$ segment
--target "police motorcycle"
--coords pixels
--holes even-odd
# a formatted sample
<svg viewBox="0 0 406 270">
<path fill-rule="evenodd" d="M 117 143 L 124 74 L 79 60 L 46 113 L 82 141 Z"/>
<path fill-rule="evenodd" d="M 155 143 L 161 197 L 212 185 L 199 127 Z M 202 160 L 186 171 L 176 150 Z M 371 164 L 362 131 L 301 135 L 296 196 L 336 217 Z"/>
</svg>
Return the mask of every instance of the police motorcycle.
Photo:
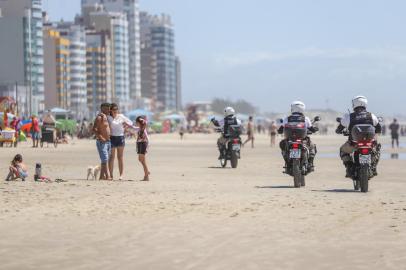
<svg viewBox="0 0 406 270">
<path fill-rule="evenodd" d="M 375 136 L 376 134 L 374 126 L 369 124 L 358 124 L 353 127 L 352 130 L 344 129 L 340 132 L 345 136 L 351 136 L 351 143 L 355 150 L 351 155 L 352 160 L 354 165 L 351 178 L 352 178 L 354 186 L 354 190 L 363 192 L 364 193 L 368 192 L 369 186 L 369 180 L 373 178 L 376 174 L 376 167 L 380 157 L 381 144 L 378 143 Z M 336 121 L 341 124 L 342 118 L 337 118 Z"/>
<path fill-rule="evenodd" d="M 289 158 L 285 162 L 284 173 L 289 175 L 293 177 L 294 183 L 294 187 L 296 188 L 305 187 L 305 176 L 312 172 L 309 162 L 309 157 L 310 153 L 308 144 L 309 136 L 314 133 L 306 127 L 305 123 L 299 122 L 292 122 L 284 125 L 283 132 L 287 143 L 286 144 L 285 154 L 287 154 Z M 311 123 L 313 124 L 321 120 L 320 116 L 316 116 Z M 315 128 L 314 127 L 313 131 L 315 132 L 319 129 Z M 281 124 L 284 120 L 280 120 Z"/>
</svg>

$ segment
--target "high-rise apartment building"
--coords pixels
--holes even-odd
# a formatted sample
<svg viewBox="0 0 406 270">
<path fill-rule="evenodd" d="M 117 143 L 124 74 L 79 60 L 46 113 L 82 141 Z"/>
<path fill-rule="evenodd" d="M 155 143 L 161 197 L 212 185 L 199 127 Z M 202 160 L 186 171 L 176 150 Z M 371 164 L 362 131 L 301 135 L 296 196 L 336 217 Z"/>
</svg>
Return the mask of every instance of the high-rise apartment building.
<svg viewBox="0 0 406 270">
<path fill-rule="evenodd" d="M 110 36 L 108 32 L 98 32 L 94 30 L 87 30 L 86 35 L 86 64 L 87 86 L 87 101 L 89 112 L 91 117 L 95 117 L 97 112 L 98 112 L 101 104 L 112 100 L 112 96 L 111 65 L 111 58 Z"/>
<path fill-rule="evenodd" d="M 77 119 L 82 119 L 88 114 L 87 107 L 87 95 L 86 72 L 86 45 L 85 30 L 83 26 L 69 22 L 58 22 L 55 27 L 59 32 L 61 37 L 68 39 L 70 43 L 69 50 L 70 56 L 70 60 L 69 64 L 70 68 L 70 110 Z"/>
<path fill-rule="evenodd" d="M 145 103 L 143 107 L 145 107 L 150 110 L 154 111 L 156 108 L 156 101 L 158 88 L 157 69 L 157 60 L 156 55 L 154 49 L 143 44 L 141 48 L 141 95 Z"/>
<path fill-rule="evenodd" d="M 50 109 L 57 107 L 69 110 L 71 106 L 70 75 L 70 41 L 63 37 L 61 37 L 58 31 L 50 26 L 44 26 L 44 51 L 45 81 L 45 109 Z"/>
<path fill-rule="evenodd" d="M 183 109 L 182 106 L 182 82 L 181 63 L 180 59 L 177 55 L 175 59 L 176 71 L 176 109 L 177 111 L 181 111 Z"/>
<path fill-rule="evenodd" d="M 130 105 L 129 80 L 129 58 L 128 51 L 129 53 L 128 44 L 128 23 L 126 17 L 123 13 L 119 13 L 102 11 L 98 11 L 89 13 L 90 19 L 90 24 L 96 32 L 106 32 L 110 34 L 111 48 L 110 52 L 111 54 L 111 58 L 112 92 L 113 97 L 111 101 L 117 103 L 124 112 L 129 110 Z"/>
<path fill-rule="evenodd" d="M 0 7 L 1 12 L 0 21 L 0 36 L 5 37 L 1 39 L 0 46 L 0 84 L 4 86 L 17 83 L 27 86 L 27 113 L 38 113 L 44 109 L 44 63 L 43 56 L 44 52 L 43 47 L 42 14 L 42 0 L 0 0 Z"/>
<path fill-rule="evenodd" d="M 166 15 L 156 16 L 158 15 L 150 15 L 145 12 L 141 12 L 140 16 L 141 28 L 141 42 L 143 46 L 150 47 L 153 49 L 156 56 L 157 66 L 157 105 L 160 110 L 176 110 L 180 107 L 178 105 L 177 90 L 181 88 L 177 88 L 177 72 L 174 41 L 174 31 L 170 16 Z"/>
<path fill-rule="evenodd" d="M 102 4 L 106 11 L 113 12 L 118 12 L 123 13 L 126 15 L 128 22 L 128 40 L 129 72 L 131 107 L 134 107 L 137 103 L 136 101 L 141 98 L 141 60 L 140 33 L 139 10 L 139 5 L 138 0 L 82 0 L 82 10 L 86 6 L 97 4 Z"/>
</svg>

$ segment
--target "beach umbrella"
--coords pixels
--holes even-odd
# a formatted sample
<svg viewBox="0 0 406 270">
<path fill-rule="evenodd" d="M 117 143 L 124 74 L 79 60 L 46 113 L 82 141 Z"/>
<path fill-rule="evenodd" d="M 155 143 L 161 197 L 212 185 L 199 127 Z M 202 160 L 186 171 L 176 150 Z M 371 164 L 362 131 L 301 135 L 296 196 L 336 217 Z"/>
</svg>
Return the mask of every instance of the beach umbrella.
<svg viewBox="0 0 406 270">
<path fill-rule="evenodd" d="M 160 122 L 154 122 L 156 123 L 152 123 L 150 126 L 150 128 L 154 131 L 159 133 L 162 132 L 162 123 Z"/>
<path fill-rule="evenodd" d="M 167 120 L 178 121 L 185 120 L 185 116 L 178 114 L 172 114 L 165 116 L 164 119 Z"/>
<path fill-rule="evenodd" d="M 24 120 L 22 121 L 21 122 L 21 130 L 25 132 L 30 132 L 32 125 L 32 120 Z"/>
<path fill-rule="evenodd" d="M 151 112 L 146 110 L 140 109 L 136 109 L 138 110 L 134 110 L 127 113 L 126 116 L 132 120 L 135 120 L 137 117 L 142 116 L 146 116 L 148 120 L 152 119 L 152 118 L 154 114 Z"/>
<path fill-rule="evenodd" d="M 56 128 L 62 131 L 72 133 L 75 131 L 76 127 L 76 122 L 73 120 L 68 120 L 63 119 L 56 121 Z"/>
<path fill-rule="evenodd" d="M 61 108 L 56 108 L 58 107 L 54 108 L 50 110 L 52 112 L 50 113 L 59 114 L 65 114 L 69 113 L 69 111 Z"/>
</svg>

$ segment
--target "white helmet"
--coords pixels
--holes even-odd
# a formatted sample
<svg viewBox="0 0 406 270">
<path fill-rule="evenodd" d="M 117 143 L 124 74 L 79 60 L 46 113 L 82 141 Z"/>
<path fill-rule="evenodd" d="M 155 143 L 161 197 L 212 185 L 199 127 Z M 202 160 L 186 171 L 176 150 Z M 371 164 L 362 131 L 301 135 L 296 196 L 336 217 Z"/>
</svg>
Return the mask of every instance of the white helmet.
<svg viewBox="0 0 406 270">
<path fill-rule="evenodd" d="M 228 107 L 224 109 L 224 113 L 225 117 L 231 116 L 235 114 L 235 112 L 234 108 L 230 107 Z"/>
<path fill-rule="evenodd" d="M 353 98 L 352 103 L 353 109 L 355 109 L 359 107 L 362 107 L 367 108 L 368 102 L 367 98 L 364 96 L 357 96 Z"/>
<path fill-rule="evenodd" d="M 292 101 L 291 108 L 291 112 L 294 113 L 299 113 L 303 114 L 305 111 L 306 107 L 304 103 L 300 101 L 294 101 L 293 103 Z"/>
</svg>

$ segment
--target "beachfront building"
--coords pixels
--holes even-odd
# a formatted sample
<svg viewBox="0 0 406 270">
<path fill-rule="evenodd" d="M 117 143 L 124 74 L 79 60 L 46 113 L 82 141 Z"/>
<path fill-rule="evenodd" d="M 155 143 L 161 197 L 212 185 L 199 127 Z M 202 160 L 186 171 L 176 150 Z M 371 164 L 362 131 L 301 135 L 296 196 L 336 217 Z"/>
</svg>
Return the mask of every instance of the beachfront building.
<svg viewBox="0 0 406 270">
<path fill-rule="evenodd" d="M 154 111 L 156 108 L 156 101 L 158 88 L 157 65 L 157 60 L 156 56 L 155 51 L 152 47 L 142 44 L 141 51 L 141 93 L 142 99 L 144 103 L 142 107 L 151 111 Z"/>
<path fill-rule="evenodd" d="M 122 111 L 124 112 L 129 110 L 131 106 L 130 93 L 129 71 L 128 26 L 126 15 L 122 13 L 110 12 L 100 9 L 100 6 L 95 6 L 96 11 L 89 11 L 83 20 L 88 21 L 87 28 L 95 30 L 97 32 L 107 33 L 109 35 L 110 45 L 111 72 L 112 88 L 112 97 L 111 101 L 117 103 Z"/>
<path fill-rule="evenodd" d="M 83 26 L 69 22 L 56 22 L 56 28 L 59 32 L 61 37 L 68 39 L 70 43 L 69 48 L 70 58 L 69 56 L 70 78 L 70 107 L 69 109 L 76 119 L 80 120 L 88 115 L 87 100 L 86 68 L 86 49 L 85 30 Z"/>
<path fill-rule="evenodd" d="M 25 109 L 26 114 L 37 113 L 44 110 L 44 60 L 42 18 L 42 0 L 0 0 L 0 34 L 1 38 L 0 47 L 0 81 L 1 89 L 9 91 L 17 85 L 21 86 L 16 88 L 17 92 L 21 94 L 26 90 Z"/>
<path fill-rule="evenodd" d="M 131 100 L 130 107 L 129 109 L 133 109 L 138 103 L 142 95 L 141 92 L 141 60 L 140 33 L 139 10 L 139 5 L 138 0 L 82 0 L 82 9 L 90 5 L 99 4 L 103 6 L 106 11 L 111 12 L 119 12 L 125 14 L 128 22 L 128 45 L 129 67 L 129 79 L 130 87 L 129 92 Z"/>
<path fill-rule="evenodd" d="M 111 63 L 111 54 L 109 34 L 108 32 L 98 32 L 94 30 L 86 30 L 86 65 L 87 87 L 87 104 L 90 116 L 91 117 L 95 117 L 100 108 L 100 104 L 110 101 L 112 98 Z"/>
<path fill-rule="evenodd" d="M 177 89 L 177 79 L 176 75 L 177 73 L 175 53 L 174 42 L 174 31 L 170 16 L 166 15 L 156 16 L 158 15 L 151 15 L 145 12 L 141 12 L 140 16 L 141 34 L 141 42 L 143 46 L 152 48 L 156 56 L 157 66 L 157 97 L 156 97 L 158 109 L 162 111 L 174 111 L 178 109 Z"/>
<path fill-rule="evenodd" d="M 45 109 L 51 109 L 57 107 L 69 110 L 71 105 L 70 80 L 70 69 L 69 65 L 70 61 L 70 51 L 69 53 L 70 42 L 68 39 L 61 37 L 59 32 L 51 26 L 45 24 L 44 29 L 44 51 L 45 81 Z"/>
<path fill-rule="evenodd" d="M 182 103 L 182 81 L 181 66 L 181 62 L 179 57 L 177 55 L 175 59 L 176 73 L 176 110 L 178 111 L 182 111 L 183 108 Z"/>
</svg>

